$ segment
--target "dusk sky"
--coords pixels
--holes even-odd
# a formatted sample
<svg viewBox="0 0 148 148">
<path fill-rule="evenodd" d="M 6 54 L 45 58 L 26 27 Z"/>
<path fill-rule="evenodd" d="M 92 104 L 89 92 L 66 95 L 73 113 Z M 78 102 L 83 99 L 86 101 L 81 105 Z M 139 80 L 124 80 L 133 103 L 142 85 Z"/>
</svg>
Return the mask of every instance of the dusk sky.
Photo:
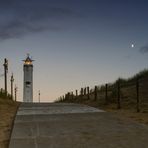
<svg viewBox="0 0 148 148">
<path fill-rule="evenodd" d="M 30 53 L 34 60 L 34 101 L 38 101 L 38 90 L 41 90 L 41 101 L 45 102 L 52 101 L 69 91 L 74 91 L 83 87 L 88 86 L 93 87 L 93 86 L 115 81 L 119 77 L 127 78 L 148 67 L 148 0 L 0 0 L 0 82 L 0 87 L 4 88 L 4 78 L 1 74 L 3 74 L 3 62 L 6 57 L 9 61 L 9 77 L 8 84 L 10 93 L 10 76 L 13 71 L 14 75 L 15 83 L 18 87 L 18 100 L 22 102 L 23 96 L 23 61 L 26 57 L 26 53 Z"/>
</svg>

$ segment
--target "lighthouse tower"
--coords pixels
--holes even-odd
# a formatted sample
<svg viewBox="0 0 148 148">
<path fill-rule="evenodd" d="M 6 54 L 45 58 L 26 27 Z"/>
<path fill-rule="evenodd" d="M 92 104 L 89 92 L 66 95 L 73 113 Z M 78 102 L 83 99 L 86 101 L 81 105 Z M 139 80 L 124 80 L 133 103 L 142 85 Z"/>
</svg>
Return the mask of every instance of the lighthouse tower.
<svg viewBox="0 0 148 148">
<path fill-rule="evenodd" d="M 33 66 L 32 62 L 35 61 L 31 59 L 28 53 L 27 56 L 25 60 L 23 60 L 24 62 L 24 87 L 23 98 L 23 102 L 33 102 Z"/>
</svg>

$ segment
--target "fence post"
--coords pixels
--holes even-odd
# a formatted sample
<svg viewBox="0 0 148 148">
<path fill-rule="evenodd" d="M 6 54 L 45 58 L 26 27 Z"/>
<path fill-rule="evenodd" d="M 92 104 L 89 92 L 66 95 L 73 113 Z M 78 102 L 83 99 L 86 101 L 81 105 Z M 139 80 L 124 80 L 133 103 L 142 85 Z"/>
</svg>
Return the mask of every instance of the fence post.
<svg viewBox="0 0 148 148">
<path fill-rule="evenodd" d="M 60 96 L 59 100 L 62 101 L 62 97 Z M 40 103 L 40 100 L 39 101 Z"/>
<path fill-rule="evenodd" d="M 82 87 L 80 93 L 81 91 L 81 99 L 83 96 L 83 89 Z"/>
<path fill-rule="evenodd" d="M 69 95 L 67 91 L 66 98 L 67 102 L 69 99 Z"/>
<path fill-rule="evenodd" d="M 94 93 L 94 101 L 98 100 L 97 99 L 97 86 L 95 86 Z"/>
<path fill-rule="evenodd" d="M 68 91 L 66 94 L 66 99 L 68 102 Z"/>
<path fill-rule="evenodd" d="M 67 99 L 67 92 L 65 95 L 65 102 Z"/>
<path fill-rule="evenodd" d="M 84 96 L 86 96 L 86 86 L 84 89 Z"/>
<path fill-rule="evenodd" d="M 117 109 L 121 109 L 121 102 L 120 89 L 120 78 L 117 83 L 118 87 L 118 91 L 117 104 Z"/>
<path fill-rule="evenodd" d="M 72 91 L 71 94 L 71 98 L 73 101 L 74 96 Z"/>
<path fill-rule="evenodd" d="M 78 90 L 76 90 L 76 99 L 78 96 Z"/>
<path fill-rule="evenodd" d="M 72 99 L 70 97 L 70 92 L 68 92 L 68 100 Z"/>
<path fill-rule="evenodd" d="M 106 104 L 108 104 L 108 84 L 106 84 L 105 87 L 105 96 Z"/>
<path fill-rule="evenodd" d="M 90 91 L 88 86 L 87 88 L 87 98 L 89 101 L 90 97 Z"/>
<path fill-rule="evenodd" d="M 139 93 L 139 77 L 137 77 L 136 84 L 136 92 L 137 98 L 136 96 L 137 100 L 137 112 L 140 112 L 140 106 Z"/>
</svg>

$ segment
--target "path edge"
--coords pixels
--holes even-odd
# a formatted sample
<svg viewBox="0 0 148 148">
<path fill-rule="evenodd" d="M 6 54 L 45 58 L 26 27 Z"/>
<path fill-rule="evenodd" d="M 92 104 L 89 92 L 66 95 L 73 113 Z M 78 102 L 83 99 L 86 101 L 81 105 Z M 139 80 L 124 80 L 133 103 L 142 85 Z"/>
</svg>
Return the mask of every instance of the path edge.
<svg viewBox="0 0 148 148">
<path fill-rule="evenodd" d="M 15 112 L 14 119 L 13 117 L 11 128 L 9 137 L 8 148 L 9 148 L 11 139 L 12 133 L 14 126 L 14 124 L 18 110 L 20 106 L 22 103 L 18 103 L 20 104 L 18 105 L 16 111 Z"/>
</svg>

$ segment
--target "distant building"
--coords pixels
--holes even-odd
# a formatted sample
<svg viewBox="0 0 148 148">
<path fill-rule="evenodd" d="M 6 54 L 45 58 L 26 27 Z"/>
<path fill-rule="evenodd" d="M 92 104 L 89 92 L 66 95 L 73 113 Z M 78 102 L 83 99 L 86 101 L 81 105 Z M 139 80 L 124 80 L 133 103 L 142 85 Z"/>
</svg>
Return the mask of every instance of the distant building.
<svg viewBox="0 0 148 148">
<path fill-rule="evenodd" d="M 25 60 L 23 60 L 24 62 L 24 70 L 23 68 L 24 72 L 24 85 L 23 98 L 23 102 L 33 102 L 33 66 L 32 62 L 35 61 L 31 59 L 28 53 L 27 56 Z"/>
</svg>

